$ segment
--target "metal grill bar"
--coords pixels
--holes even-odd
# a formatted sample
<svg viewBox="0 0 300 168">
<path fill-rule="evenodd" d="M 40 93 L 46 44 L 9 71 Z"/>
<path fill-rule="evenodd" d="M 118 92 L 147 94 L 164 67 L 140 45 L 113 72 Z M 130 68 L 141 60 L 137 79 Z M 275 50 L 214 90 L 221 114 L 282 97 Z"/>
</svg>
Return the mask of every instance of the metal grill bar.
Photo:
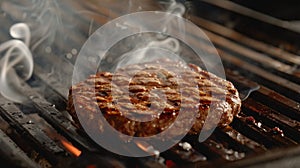
<svg viewBox="0 0 300 168">
<path fill-rule="evenodd" d="M 292 53 L 286 51 L 280 48 L 272 46 L 272 45 L 259 41 L 244 35 L 236 31 L 221 25 L 205 19 L 201 18 L 202 17 L 191 16 L 191 20 L 198 25 L 206 29 L 222 36 L 223 37 L 227 38 L 240 44 L 248 47 L 261 52 L 265 53 L 270 56 L 274 58 L 279 59 L 283 61 L 286 61 L 293 64 L 300 64 L 299 56 Z"/>
<path fill-rule="evenodd" d="M 0 131 L 0 138 L 1 136 L 0 142 L 0 146 L 1 146 L 0 150 L 1 158 L 3 158 L 6 163 L 2 163 L 2 166 L 11 166 L 24 167 L 22 168 L 29 167 L 35 168 L 39 167 L 38 164 L 37 164 L 28 157 L 27 156 L 10 138 L 1 130 Z"/>
<path fill-rule="evenodd" d="M 42 150 L 43 153 L 47 153 L 49 154 L 46 154 L 51 156 L 50 153 L 58 154 L 64 151 L 61 148 L 56 145 L 56 143 L 47 136 L 37 127 L 34 125 L 36 125 L 33 120 L 27 117 L 22 111 L 9 101 L 1 96 L 0 99 L 1 102 L 0 109 L 2 111 L 1 115 L 4 115 L 1 117 L 3 117 L 10 121 L 10 124 L 15 127 L 15 129 L 30 140 L 34 142 L 36 144 L 35 147 L 36 150 Z"/>
</svg>

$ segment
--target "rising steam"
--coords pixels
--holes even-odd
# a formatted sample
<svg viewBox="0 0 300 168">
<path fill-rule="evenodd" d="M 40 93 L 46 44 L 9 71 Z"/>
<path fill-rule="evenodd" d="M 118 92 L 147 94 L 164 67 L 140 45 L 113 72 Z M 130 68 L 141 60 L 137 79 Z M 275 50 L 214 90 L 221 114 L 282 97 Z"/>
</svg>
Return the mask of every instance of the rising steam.
<svg viewBox="0 0 300 168">
<path fill-rule="evenodd" d="M 24 80 L 28 80 L 31 76 L 33 71 L 33 60 L 32 55 L 28 47 L 30 42 L 30 31 L 28 25 L 24 23 L 17 23 L 10 28 L 10 34 L 14 39 L 5 42 L 0 45 L 0 53 L 4 53 L 6 51 L 4 55 L 0 60 L 0 93 L 5 97 L 13 101 L 21 103 L 28 99 L 22 94 L 21 89 L 22 88 L 20 78 Z"/>
<path fill-rule="evenodd" d="M 168 37 L 165 33 L 167 34 L 170 28 L 167 25 L 177 19 L 174 17 L 176 16 L 182 17 L 185 12 L 185 7 L 181 3 L 177 3 L 175 0 L 171 0 L 167 2 L 160 2 L 167 6 L 167 12 L 174 14 L 174 16 L 170 17 L 163 18 L 156 22 L 160 22 L 163 27 L 162 30 L 164 31 L 159 34 L 155 34 L 157 35 L 149 40 L 143 41 L 141 42 L 146 44 L 134 46 L 132 50 L 126 53 L 121 56 L 116 60 L 117 64 L 115 67 L 115 70 L 126 65 L 139 63 L 148 62 L 161 59 L 167 59 L 179 61 L 183 61 L 178 55 L 181 49 L 180 42 L 176 39 L 172 37 Z M 176 25 L 178 26 L 178 30 L 183 31 L 179 33 L 184 33 L 185 29 L 184 25 L 180 21 Z M 116 25 L 125 29 L 132 28 L 133 24 L 128 24 L 131 26 L 125 25 Z"/>
<path fill-rule="evenodd" d="M 173 53 L 178 53 L 180 50 L 180 46 L 179 41 L 175 39 L 170 37 L 160 41 L 152 41 L 148 43 L 145 47 L 137 47 L 132 50 L 131 51 L 126 53 L 121 56 L 116 60 L 118 63 L 115 69 L 117 69 L 127 65 L 153 61 L 158 60 L 163 58 L 173 60 L 180 61 L 184 61 L 177 55 Z"/>
</svg>

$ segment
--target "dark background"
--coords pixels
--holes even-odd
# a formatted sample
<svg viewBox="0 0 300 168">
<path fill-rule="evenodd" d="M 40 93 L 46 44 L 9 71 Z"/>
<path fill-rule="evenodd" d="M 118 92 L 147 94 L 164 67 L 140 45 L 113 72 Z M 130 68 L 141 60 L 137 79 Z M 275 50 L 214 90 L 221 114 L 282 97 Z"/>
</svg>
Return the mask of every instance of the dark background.
<svg viewBox="0 0 300 168">
<path fill-rule="evenodd" d="M 238 3 L 242 5 L 258 11 L 275 17 L 280 19 L 287 20 L 300 20 L 300 1 L 298 0 L 230 0 L 237 3 Z"/>
</svg>

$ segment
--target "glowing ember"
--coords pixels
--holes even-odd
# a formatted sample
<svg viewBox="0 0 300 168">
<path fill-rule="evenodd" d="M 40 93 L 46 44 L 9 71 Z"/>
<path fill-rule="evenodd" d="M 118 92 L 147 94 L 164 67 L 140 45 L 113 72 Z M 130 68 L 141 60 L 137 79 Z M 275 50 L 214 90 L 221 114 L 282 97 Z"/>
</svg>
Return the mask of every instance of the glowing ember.
<svg viewBox="0 0 300 168">
<path fill-rule="evenodd" d="M 148 153 L 152 155 L 153 155 L 158 158 L 160 154 L 160 152 L 158 150 L 154 149 L 155 148 L 151 145 L 147 143 L 142 141 L 138 141 L 137 143 L 136 141 L 136 144 L 139 148 Z"/>
<path fill-rule="evenodd" d="M 85 167 L 87 168 L 97 168 L 97 166 L 92 164 L 87 166 Z"/>
<path fill-rule="evenodd" d="M 176 164 L 171 160 L 167 160 L 166 163 L 166 167 L 169 168 L 175 168 L 176 166 Z"/>
<path fill-rule="evenodd" d="M 61 139 L 61 142 L 64 147 L 71 153 L 75 156 L 78 157 L 80 156 L 82 152 L 77 148 L 74 146 L 69 142 Z"/>
</svg>

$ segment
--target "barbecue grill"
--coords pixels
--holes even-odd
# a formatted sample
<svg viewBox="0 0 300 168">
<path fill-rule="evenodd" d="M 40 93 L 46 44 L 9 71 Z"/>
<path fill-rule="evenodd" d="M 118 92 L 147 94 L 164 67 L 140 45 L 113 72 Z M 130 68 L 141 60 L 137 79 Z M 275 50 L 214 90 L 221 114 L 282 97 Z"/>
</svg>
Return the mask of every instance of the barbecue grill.
<svg viewBox="0 0 300 168">
<path fill-rule="evenodd" d="M 258 8 L 250 2 L 241 5 L 238 1 L 198 0 L 183 2 L 190 10 L 186 17 L 201 28 L 214 44 L 223 62 L 227 79 L 235 84 L 244 99 L 240 115 L 234 119 L 230 125 L 224 128 L 217 128 L 214 132 L 206 141 L 199 143 L 196 136 L 188 135 L 179 143 L 168 150 L 157 155 L 146 157 L 134 158 L 117 155 L 104 149 L 91 140 L 84 132 L 75 128 L 70 117 L 66 111 L 68 91 L 71 84 L 71 78 L 76 57 L 81 47 L 92 32 L 108 21 L 122 14 L 122 5 L 112 4 L 107 1 L 100 3 L 81 1 L 67 1 L 59 3 L 61 10 L 61 21 L 66 25 L 76 25 L 76 34 L 67 28 L 63 31 L 56 31 L 54 43 L 41 45 L 34 50 L 35 64 L 33 76 L 27 81 L 22 83 L 26 97 L 31 100 L 25 104 L 16 103 L 0 96 L 0 164 L 10 167 L 127 167 L 258 167 L 297 167 L 300 163 L 300 68 L 300 28 L 296 22 L 288 21 L 287 16 L 280 18 Z M 10 15 L 5 1 L 0 1 L 2 5 L 0 9 L 1 30 L 0 35 L 1 42 L 10 39 L 8 31 L 10 26 L 19 21 L 17 16 Z M 151 2 L 142 10 L 157 10 L 161 7 L 155 2 Z M 137 144 L 143 150 L 144 144 Z M 191 38 L 198 39 L 191 33 Z M 64 80 L 65 76 L 70 79 Z"/>
</svg>

